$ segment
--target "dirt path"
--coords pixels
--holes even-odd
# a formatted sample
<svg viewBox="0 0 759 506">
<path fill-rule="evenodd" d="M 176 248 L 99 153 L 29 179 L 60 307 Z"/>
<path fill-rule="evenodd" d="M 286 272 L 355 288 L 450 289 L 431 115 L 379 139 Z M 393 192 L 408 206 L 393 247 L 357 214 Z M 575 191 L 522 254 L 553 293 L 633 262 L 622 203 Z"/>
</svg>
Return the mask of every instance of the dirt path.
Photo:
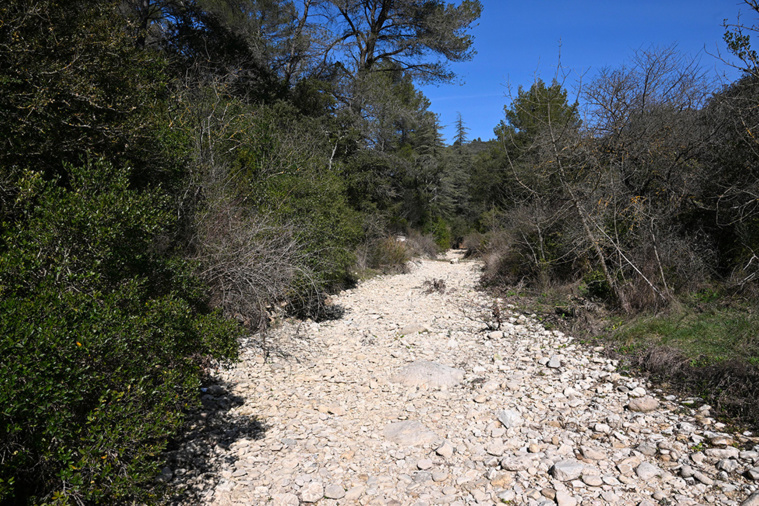
<svg viewBox="0 0 759 506">
<path fill-rule="evenodd" d="M 492 315 L 493 301 L 475 290 L 480 265 L 462 260 L 452 251 L 446 261 L 417 261 L 409 274 L 375 278 L 333 299 L 348 310 L 343 319 L 324 323 L 288 323 L 269 338 L 270 358 L 266 362 L 259 342 L 252 340 L 244 348 L 240 364 L 219 372 L 220 384 L 209 389 L 204 400 L 208 409 L 196 423 L 197 432 L 176 452 L 164 478 L 189 487 L 182 500 L 189 504 L 339 504 L 416 505 L 451 504 L 742 504 L 757 487 L 751 477 L 759 478 L 759 445 L 725 435 L 704 409 L 698 412 L 648 390 L 644 381 L 619 375 L 613 362 L 577 345 L 561 333 L 544 330 L 536 321 L 505 311 L 500 331 L 482 331 Z M 445 292 L 434 290 L 435 281 L 444 280 Z M 405 372 L 412 363 L 422 368 Z"/>
</svg>

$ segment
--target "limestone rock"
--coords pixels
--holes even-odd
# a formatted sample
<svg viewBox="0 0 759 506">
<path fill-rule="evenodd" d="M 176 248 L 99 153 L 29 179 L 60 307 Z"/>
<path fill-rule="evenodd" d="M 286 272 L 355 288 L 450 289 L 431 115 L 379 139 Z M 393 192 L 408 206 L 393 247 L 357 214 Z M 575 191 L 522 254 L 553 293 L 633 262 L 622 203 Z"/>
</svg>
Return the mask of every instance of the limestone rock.
<svg viewBox="0 0 759 506">
<path fill-rule="evenodd" d="M 643 396 L 645 397 L 636 398 L 632 399 L 628 404 L 628 410 L 635 412 L 648 413 L 656 410 L 659 406 L 659 402 L 651 396 Z"/>
<path fill-rule="evenodd" d="M 519 412 L 515 410 L 502 410 L 498 412 L 497 411 L 496 415 L 499 421 L 508 429 L 522 425 L 523 420 Z"/>
<path fill-rule="evenodd" d="M 640 479 L 644 481 L 648 481 L 652 479 L 657 476 L 661 476 L 662 472 L 658 467 L 654 465 L 647 462 L 643 462 L 636 468 L 635 472 Z"/>
<path fill-rule="evenodd" d="M 324 497 L 331 499 L 342 499 L 347 494 L 343 487 L 337 484 L 331 484 L 325 489 L 324 493 Z"/>
<path fill-rule="evenodd" d="M 301 500 L 306 503 L 315 503 L 320 500 L 324 497 L 324 489 L 322 483 L 316 482 L 311 482 L 305 485 L 301 491 Z"/>
<path fill-rule="evenodd" d="M 428 444 L 440 439 L 438 435 L 430 430 L 418 421 L 402 421 L 387 424 L 384 429 L 383 433 L 386 438 L 402 446 L 412 446 Z"/>
<path fill-rule="evenodd" d="M 759 506 L 759 491 L 752 493 L 748 498 L 741 503 L 741 506 Z"/>
<path fill-rule="evenodd" d="M 464 379 L 464 371 L 430 361 L 417 361 L 399 370 L 389 379 L 395 383 L 399 383 L 408 386 L 418 386 L 425 385 L 429 387 L 443 387 L 450 388 L 459 384 Z"/>
<path fill-rule="evenodd" d="M 549 471 L 554 478 L 561 481 L 571 481 L 577 479 L 582 475 L 585 465 L 577 460 L 571 459 L 567 459 L 555 463 Z"/>
</svg>

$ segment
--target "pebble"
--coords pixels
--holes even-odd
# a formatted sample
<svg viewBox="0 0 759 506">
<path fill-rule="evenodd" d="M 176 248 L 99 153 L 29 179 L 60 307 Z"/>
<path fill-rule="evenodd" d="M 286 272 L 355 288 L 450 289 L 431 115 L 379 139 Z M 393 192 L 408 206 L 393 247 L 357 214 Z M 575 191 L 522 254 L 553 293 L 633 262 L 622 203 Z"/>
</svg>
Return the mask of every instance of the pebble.
<svg viewBox="0 0 759 506">
<path fill-rule="evenodd" d="M 375 277 L 330 298 L 346 310 L 343 319 L 318 323 L 289 321 L 269 331 L 266 340 L 254 335 L 244 340 L 239 363 L 212 369 L 213 382 L 203 393 L 203 411 L 187 420 L 194 430 L 171 454 L 165 474 L 171 485 L 188 490 L 175 502 L 179 506 L 200 504 L 218 506 L 315 504 L 408 505 L 533 504 L 573 505 L 620 504 L 721 504 L 758 506 L 759 439 L 738 434 L 728 437 L 710 416 L 710 409 L 683 408 L 675 396 L 664 398 L 644 379 L 624 376 L 616 370 L 618 364 L 560 332 L 543 328 L 534 316 L 526 315 L 476 290 L 481 272 L 478 262 L 413 261 L 407 274 Z M 425 293 L 424 281 L 445 279 L 446 292 Z M 500 305 L 500 328 L 492 319 L 493 304 Z"/>
</svg>

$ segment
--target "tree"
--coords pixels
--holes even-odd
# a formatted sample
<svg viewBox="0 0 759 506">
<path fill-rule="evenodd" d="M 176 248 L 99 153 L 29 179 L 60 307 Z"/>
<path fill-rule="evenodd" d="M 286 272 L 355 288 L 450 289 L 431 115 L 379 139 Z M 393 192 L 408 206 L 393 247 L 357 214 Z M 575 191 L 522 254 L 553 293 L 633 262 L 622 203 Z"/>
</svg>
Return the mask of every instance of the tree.
<svg viewBox="0 0 759 506">
<path fill-rule="evenodd" d="M 334 54 L 347 57 L 354 73 L 359 74 L 373 70 L 382 63 L 391 63 L 420 81 L 450 81 L 454 75 L 447 67 L 447 61 L 467 61 L 473 56 L 472 39 L 467 33 L 469 26 L 479 17 L 482 7 L 479 0 L 465 0 L 458 6 L 438 0 L 329 0 L 323 3 L 323 10 L 328 17 L 333 34 L 332 39 L 325 48 L 325 59 Z M 441 57 L 436 61 L 429 61 L 429 57 Z"/>
<path fill-rule="evenodd" d="M 455 130 L 454 146 L 458 146 L 459 153 L 461 152 L 461 148 L 468 141 L 467 136 L 469 130 L 466 126 L 463 120 L 461 113 L 457 111 L 457 119 L 455 125 L 456 132 Z"/>
<path fill-rule="evenodd" d="M 735 23 L 724 22 L 725 31 L 723 37 L 729 52 L 739 59 L 740 63 L 736 65 L 745 72 L 755 76 L 759 75 L 759 55 L 755 49 L 751 47 L 751 34 L 759 33 L 759 27 L 755 24 L 748 25 L 743 23 L 739 20 Z M 754 14 L 759 15 L 759 0 L 744 0 L 744 4 L 750 8 Z"/>
</svg>

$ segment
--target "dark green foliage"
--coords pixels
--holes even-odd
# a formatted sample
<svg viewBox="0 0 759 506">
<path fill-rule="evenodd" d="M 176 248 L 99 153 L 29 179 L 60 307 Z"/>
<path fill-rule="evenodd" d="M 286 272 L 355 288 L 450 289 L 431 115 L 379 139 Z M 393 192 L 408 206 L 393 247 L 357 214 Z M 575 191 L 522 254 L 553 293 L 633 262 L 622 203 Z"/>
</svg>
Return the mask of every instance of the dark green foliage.
<svg viewBox="0 0 759 506">
<path fill-rule="evenodd" d="M 167 87 L 164 58 L 156 52 L 136 49 L 131 38 L 125 32 L 127 23 L 114 11 L 112 2 L 105 0 L 75 0 L 68 2 L 45 0 L 9 0 L 0 7 L 0 118 L 0 169 L 4 177 L 25 168 L 43 171 L 47 177 L 64 174 L 62 162 L 78 163 L 82 153 L 87 151 L 107 158 L 118 164 L 127 159 L 133 168 L 133 179 L 142 183 L 176 180 L 175 165 L 170 157 L 166 157 L 159 126 L 164 120 L 163 113 Z"/>
<path fill-rule="evenodd" d="M 161 464 L 160 453 L 181 424 L 184 411 L 196 401 L 203 357 L 228 358 L 235 357 L 237 326 L 204 309 L 202 288 L 160 244 L 172 221 L 167 199 L 159 193 L 130 191 L 127 172 L 100 161 L 65 168 L 70 177 L 68 189 L 43 180 L 39 173 L 27 172 L 18 189 L 21 220 L 4 234 L 0 265 L 0 452 L 2 456 L 0 498 L 17 502 L 87 503 L 150 502 L 156 496 L 150 485 Z"/>
</svg>

